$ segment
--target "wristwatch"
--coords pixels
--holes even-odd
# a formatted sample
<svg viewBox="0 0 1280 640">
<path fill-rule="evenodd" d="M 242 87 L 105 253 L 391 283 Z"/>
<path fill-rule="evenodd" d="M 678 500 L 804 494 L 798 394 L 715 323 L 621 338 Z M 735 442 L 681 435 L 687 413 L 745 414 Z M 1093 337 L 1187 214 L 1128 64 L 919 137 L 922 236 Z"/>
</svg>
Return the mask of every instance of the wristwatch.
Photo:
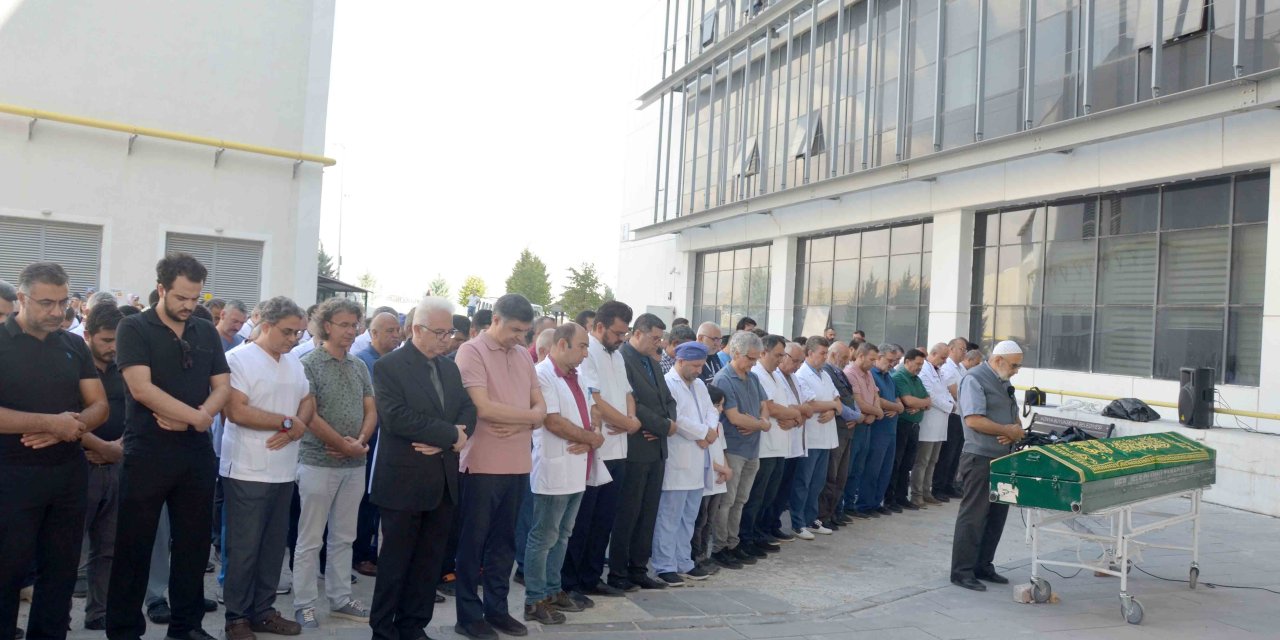
<svg viewBox="0 0 1280 640">
<path fill-rule="evenodd" d="M 279 432 L 287 433 L 291 430 L 293 426 L 293 422 L 291 418 L 287 417 L 283 419 L 281 427 Z"/>
</svg>

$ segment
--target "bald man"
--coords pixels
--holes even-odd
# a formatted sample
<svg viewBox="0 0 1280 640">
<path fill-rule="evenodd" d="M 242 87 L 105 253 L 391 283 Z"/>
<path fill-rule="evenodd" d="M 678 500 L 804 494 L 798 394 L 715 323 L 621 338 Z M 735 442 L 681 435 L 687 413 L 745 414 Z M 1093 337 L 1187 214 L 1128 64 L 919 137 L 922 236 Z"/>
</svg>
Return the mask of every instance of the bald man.
<svg viewBox="0 0 1280 640">
<path fill-rule="evenodd" d="M 352 545 L 352 561 L 354 570 L 363 575 L 377 576 L 377 552 L 376 539 L 380 521 L 377 507 L 369 502 L 369 496 L 367 491 L 361 501 L 357 523 L 357 536 Z M 393 313 L 384 311 L 375 315 L 368 328 L 369 344 L 362 349 L 356 351 L 355 355 L 366 364 L 372 376 L 375 362 L 401 345 L 401 336 L 399 318 Z M 369 486 L 379 430 L 375 429 L 374 436 L 369 440 L 366 467 L 366 486 Z"/>
<path fill-rule="evenodd" d="M 717 355 L 722 348 L 722 332 L 719 326 L 713 322 L 704 322 L 697 328 L 696 340 L 708 348 L 709 356 L 699 377 L 706 384 L 710 384 L 715 375 L 723 366 Z"/>
</svg>

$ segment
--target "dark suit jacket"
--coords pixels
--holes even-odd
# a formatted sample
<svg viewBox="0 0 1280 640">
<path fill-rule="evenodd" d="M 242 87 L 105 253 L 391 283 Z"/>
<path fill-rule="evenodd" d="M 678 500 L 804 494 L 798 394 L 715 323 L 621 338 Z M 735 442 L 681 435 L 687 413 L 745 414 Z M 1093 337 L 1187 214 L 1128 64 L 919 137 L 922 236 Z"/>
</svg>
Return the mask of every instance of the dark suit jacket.
<svg viewBox="0 0 1280 640">
<path fill-rule="evenodd" d="M 459 455 L 451 450 L 457 439 L 456 425 L 464 425 L 469 436 L 475 431 L 477 411 L 462 383 L 459 371 L 454 361 L 441 357 L 435 359 L 444 393 L 444 407 L 440 406 L 431 381 L 428 360 L 411 342 L 377 360 L 374 369 L 375 396 L 380 420 L 380 433 L 371 486 L 371 501 L 380 507 L 409 511 L 428 511 L 437 508 L 446 490 L 455 505 L 459 504 L 458 472 Z M 413 449 L 413 443 L 424 443 L 444 450 L 439 454 L 426 456 Z"/>
<path fill-rule="evenodd" d="M 854 409 L 858 409 L 851 385 L 851 384 L 841 369 L 840 369 L 829 362 L 824 364 L 824 368 L 828 373 L 832 379 L 838 391 L 842 403 Z M 838 412 L 836 416 L 837 427 L 843 429 L 852 429 L 855 425 L 850 425 Z"/>
<path fill-rule="evenodd" d="M 676 404 L 664 380 L 659 363 L 649 358 L 657 380 L 657 386 L 641 362 L 648 357 L 641 354 L 628 343 L 624 343 L 621 348 L 628 377 L 636 404 L 637 417 L 641 423 L 641 430 L 628 436 L 628 451 L 627 460 L 631 462 L 652 462 L 665 460 L 668 452 L 667 440 L 671 423 L 677 416 Z M 657 437 L 656 441 L 647 440 L 644 436 L 645 431 Z"/>
</svg>

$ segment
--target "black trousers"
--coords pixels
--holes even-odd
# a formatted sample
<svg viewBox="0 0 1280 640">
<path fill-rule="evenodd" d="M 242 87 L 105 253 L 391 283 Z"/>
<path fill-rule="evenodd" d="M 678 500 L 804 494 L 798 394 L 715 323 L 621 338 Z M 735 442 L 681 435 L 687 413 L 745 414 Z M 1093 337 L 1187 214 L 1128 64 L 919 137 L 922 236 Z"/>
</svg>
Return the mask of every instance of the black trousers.
<svg viewBox="0 0 1280 640">
<path fill-rule="evenodd" d="M 435 605 L 434 598 L 450 528 L 454 519 L 455 508 L 447 493 L 435 509 L 423 512 L 381 509 L 383 545 L 381 553 L 382 562 L 375 585 L 369 624 L 376 640 L 410 640 L 422 637 L 423 630 L 432 621 Z"/>
<path fill-rule="evenodd" d="M 963 495 L 957 516 L 953 540 L 951 576 L 952 580 L 969 578 L 994 573 L 993 559 L 1003 531 L 1008 511 L 1008 505 L 990 502 L 990 463 L 993 458 L 966 453 L 961 455 L 960 470 Z"/>
<path fill-rule="evenodd" d="M 507 599 L 515 556 L 515 531 L 520 504 L 529 481 L 529 474 L 467 474 L 460 474 L 461 496 L 459 508 L 460 530 L 466 533 L 459 538 L 456 563 L 457 580 L 456 584 L 457 618 L 460 623 L 478 622 L 486 616 L 501 616 L 508 613 Z M 484 597 L 482 602 L 479 593 L 481 578 L 483 582 Z"/>
<path fill-rule="evenodd" d="M 352 562 L 354 566 L 366 561 L 376 563 L 378 559 L 379 529 L 379 508 L 370 501 L 368 490 L 366 490 L 359 507 L 356 538 L 352 545 Z M 366 488 L 371 487 L 371 477 L 374 465 L 374 454 L 377 442 L 377 430 L 370 440 L 366 466 Z"/>
<path fill-rule="evenodd" d="M 915 463 L 919 441 L 919 423 L 914 423 L 899 419 L 896 435 L 897 439 L 892 473 L 890 483 L 885 500 L 886 504 L 909 502 L 910 473 Z"/>
<path fill-rule="evenodd" d="M 626 472 L 626 460 L 612 460 L 604 462 L 613 480 L 599 487 L 587 487 L 582 498 L 573 530 L 567 547 L 565 561 L 562 567 L 562 588 L 567 592 L 584 590 L 596 585 L 601 579 L 611 533 L 616 514 L 621 485 Z"/>
<path fill-rule="evenodd" d="M 948 421 L 947 439 L 941 449 L 932 480 L 932 494 L 936 496 L 948 494 L 959 488 L 956 482 L 959 461 L 964 443 L 964 435 L 960 416 L 956 414 L 950 414 Z"/>
<path fill-rule="evenodd" d="M 664 462 L 659 460 L 652 462 L 625 462 L 626 469 L 620 488 L 619 504 L 613 526 L 609 552 L 610 577 L 623 578 L 646 574 L 651 551 L 665 467 Z"/>
<path fill-rule="evenodd" d="M 771 508 L 779 490 L 786 460 L 781 457 L 760 458 L 758 470 L 747 501 L 743 508 L 739 531 L 739 541 L 756 542 L 763 542 L 770 531 L 779 527 L 780 515 L 770 519 Z"/>
<path fill-rule="evenodd" d="M 849 477 L 852 449 L 851 445 L 852 429 L 837 426 L 836 431 L 838 439 L 838 446 L 830 452 L 826 481 L 819 498 L 819 504 L 818 519 L 825 523 L 834 521 L 837 508 L 843 499 L 845 487 Z"/>
<path fill-rule="evenodd" d="M 34 564 L 36 571 L 34 594 L 26 634 L 28 638 L 65 638 L 67 634 L 71 603 L 81 552 L 87 504 L 88 467 L 84 458 L 79 456 L 70 462 L 53 466 L 0 466 L 0 630 L 10 638 L 17 627 L 20 591 Z"/>
<path fill-rule="evenodd" d="M 775 529 L 781 528 L 781 514 L 790 508 L 791 488 L 797 466 L 797 458 L 788 458 L 782 461 L 783 468 L 776 494 L 772 502 L 762 511 L 761 522 L 771 524 L 774 529 L 763 529 L 763 533 L 768 533 Z"/>
<path fill-rule="evenodd" d="M 137 639 L 146 633 L 146 622 L 142 611 L 160 510 L 167 505 L 170 523 L 171 543 L 169 595 L 172 615 L 167 635 L 180 636 L 199 628 L 204 617 L 203 596 L 204 570 L 208 559 L 211 536 L 212 501 L 216 474 L 216 459 L 211 448 L 206 446 L 155 452 L 126 454 L 123 462 L 120 493 L 120 512 L 128 515 L 118 518 L 115 552 L 108 595 L 106 620 L 107 636 L 113 639 Z"/>
</svg>

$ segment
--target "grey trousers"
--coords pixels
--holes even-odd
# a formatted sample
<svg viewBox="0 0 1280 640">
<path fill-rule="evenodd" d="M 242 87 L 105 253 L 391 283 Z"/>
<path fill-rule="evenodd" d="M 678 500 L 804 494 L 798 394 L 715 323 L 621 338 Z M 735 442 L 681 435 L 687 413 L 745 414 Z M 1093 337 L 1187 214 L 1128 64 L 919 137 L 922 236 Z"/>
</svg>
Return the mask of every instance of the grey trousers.
<svg viewBox="0 0 1280 640">
<path fill-rule="evenodd" d="M 760 463 L 759 457 L 748 459 L 732 454 L 726 454 L 727 465 L 732 469 L 733 475 L 726 483 L 727 490 L 713 518 L 714 543 L 713 550 L 717 552 L 736 548 L 739 543 L 740 524 L 744 506 L 749 497 Z"/>
<path fill-rule="evenodd" d="M 989 496 L 990 458 L 963 452 L 958 463 L 963 495 L 957 516 L 953 540 L 951 580 L 973 578 L 994 573 L 993 559 L 1003 531 L 1008 511 L 1008 505 L 991 502 Z"/>
<path fill-rule="evenodd" d="M 256 622 L 265 618 L 273 609 L 280 577 L 280 568 L 285 556 L 294 483 L 270 483 L 239 480 L 223 477 L 226 526 L 224 542 L 226 566 L 224 586 L 225 614 L 227 622 L 244 619 Z"/>
<path fill-rule="evenodd" d="M 85 534 L 88 551 L 84 565 L 88 587 L 85 608 L 85 620 L 92 620 L 104 617 L 106 612 L 106 600 L 115 544 L 119 498 L 120 464 L 94 465 L 90 463 L 88 477 L 88 496 L 85 526 Z"/>
</svg>

